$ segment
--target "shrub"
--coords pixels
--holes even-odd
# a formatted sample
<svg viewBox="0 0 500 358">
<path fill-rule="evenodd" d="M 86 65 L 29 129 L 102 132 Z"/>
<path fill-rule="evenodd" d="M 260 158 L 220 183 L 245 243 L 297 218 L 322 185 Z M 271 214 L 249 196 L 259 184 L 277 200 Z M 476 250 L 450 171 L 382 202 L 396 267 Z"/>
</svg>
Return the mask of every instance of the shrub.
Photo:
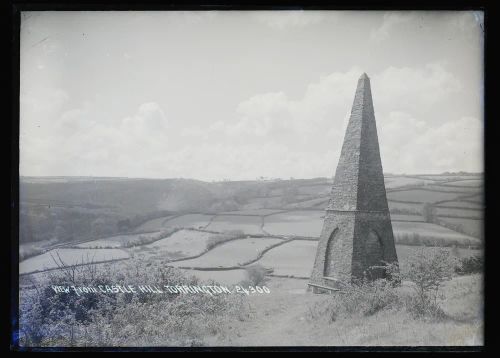
<svg viewBox="0 0 500 358">
<path fill-rule="evenodd" d="M 97 293 L 77 295 L 72 293 L 66 294 L 57 294 L 51 289 L 51 285 L 71 286 L 124 285 L 196 285 L 199 281 L 193 277 L 186 277 L 182 272 L 159 261 L 146 263 L 131 258 L 117 269 L 116 265 L 95 265 L 91 264 L 79 267 L 64 267 L 60 270 L 53 271 L 32 288 L 20 290 L 20 346 L 117 346 L 150 345 L 201 345 L 208 336 L 223 333 L 226 322 L 233 316 L 243 317 L 244 312 L 241 299 L 238 295 L 176 294 L 172 293 L 154 294 L 141 293 L 133 294 L 122 293 L 112 294 L 103 294 Z"/>
<path fill-rule="evenodd" d="M 314 320 L 321 319 L 326 319 L 331 322 L 344 318 L 349 318 L 355 316 L 371 316 L 382 310 L 396 309 L 401 306 L 401 301 L 392 282 L 385 279 L 380 279 L 373 281 L 363 280 L 356 283 L 349 284 L 345 284 L 342 290 L 334 293 L 326 300 L 317 304 L 310 308 L 309 313 L 309 318 Z"/>
<path fill-rule="evenodd" d="M 425 203 L 422 210 L 424 211 L 422 212 L 425 222 L 429 223 L 433 223 L 435 222 L 436 212 L 435 208 L 432 203 Z"/>
<path fill-rule="evenodd" d="M 155 235 L 151 235 L 147 236 L 143 235 L 140 235 L 134 238 L 129 239 L 121 243 L 122 248 L 130 248 L 130 247 L 146 245 L 165 238 L 170 236 L 181 229 L 177 228 L 170 228 L 166 229 Z"/>
<path fill-rule="evenodd" d="M 482 256 L 478 255 L 474 255 L 472 256 L 459 259 L 459 263 L 455 267 L 455 272 L 460 275 L 465 275 L 477 273 L 483 273 L 483 260 Z"/>
<path fill-rule="evenodd" d="M 228 241 L 245 237 L 245 234 L 240 230 L 233 230 L 226 233 L 213 235 L 207 240 L 206 249 L 207 250 L 209 250 L 222 243 Z"/>
<path fill-rule="evenodd" d="M 451 279 L 456 265 L 456 258 L 452 256 L 448 250 L 442 249 L 427 250 L 419 249 L 414 252 L 414 254 L 408 257 L 401 274 L 403 279 L 411 282 L 414 294 L 408 302 L 407 309 L 416 316 L 431 316 L 436 317 L 441 314 L 437 301 L 439 290 L 443 283 Z"/>
<path fill-rule="evenodd" d="M 267 274 L 267 269 L 261 265 L 257 264 L 255 265 L 245 267 L 246 275 L 246 279 L 240 283 L 242 284 L 240 285 L 247 286 L 260 286 L 264 285 L 267 281 L 266 272 Z"/>
</svg>

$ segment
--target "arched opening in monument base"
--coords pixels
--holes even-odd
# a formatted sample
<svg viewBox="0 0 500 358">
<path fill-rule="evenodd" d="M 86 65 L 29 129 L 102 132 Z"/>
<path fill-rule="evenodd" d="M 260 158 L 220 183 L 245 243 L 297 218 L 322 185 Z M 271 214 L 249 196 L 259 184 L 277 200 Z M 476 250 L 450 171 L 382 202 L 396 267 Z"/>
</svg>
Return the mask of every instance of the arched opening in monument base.
<svg viewBox="0 0 500 358">
<path fill-rule="evenodd" d="M 334 242 L 336 234 L 337 234 L 339 228 L 335 228 L 330 235 L 330 236 L 327 242 L 325 259 L 323 273 L 323 277 L 329 277 L 331 278 L 333 274 L 334 262 L 333 251 L 332 246 Z"/>
<path fill-rule="evenodd" d="M 383 278 L 386 278 L 386 271 L 384 267 L 384 246 L 383 241 L 376 231 L 370 228 L 365 243 L 365 258 L 366 258 L 364 275 L 367 279 L 372 280 Z"/>
</svg>

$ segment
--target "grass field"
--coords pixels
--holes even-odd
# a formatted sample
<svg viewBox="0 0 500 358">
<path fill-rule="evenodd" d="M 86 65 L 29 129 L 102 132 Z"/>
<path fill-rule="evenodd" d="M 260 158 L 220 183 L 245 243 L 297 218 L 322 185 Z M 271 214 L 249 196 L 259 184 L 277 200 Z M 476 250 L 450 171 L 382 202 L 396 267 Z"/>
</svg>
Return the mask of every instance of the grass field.
<svg viewBox="0 0 500 358">
<path fill-rule="evenodd" d="M 265 267 L 274 269 L 273 274 L 290 276 L 309 277 L 314 263 L 316 251 L 318 243 L 317 241 L 295 240 L 279 246 L 268 251 L 257 263 Z"/>
<path fill-rule="evenodd" d="M 207 241 L 213 234 L 191 230 L 180 230 L 168 237 L 157 241 L 151 244 L 143 246 L 141 249 L 148 251 L 152 254 L 157 257 L 173 258 L 186 257 L 197 255 L 205 251 L 207 246 Z"/>
<path fill-rule="evenodd" d="M 391 201 L 388 202 L 389 209 L 391 212 L 391 216 L 392 214 L 393 213 L 404 212 L 405 214 L 410 213 L 414 214 L 415 215 L 422 215 L 423 209 L 423 203 L 403 203 Z"/>
<path fill-rule="evenodd" d="M 411 237 L 417 235 L 422 241 L 426 241 L 428 245 L 433 244 L 437 246 L 460 245 L 468 246 L 471 245 L 480 245 L 480 240 L 471 236 L 466 235 L 435 224 L 427 223 L 405 222 L 393 222 L 392 224 L 396 243 L 400 242 L 407 237 Z"/>
<path fill-rule="evenodd" d="M 97 250 L 91 249 L 55 249 L 34 257 L 29 258 L 19 263 L 19 272 L 22 274 L 56 268 L 59 266 L 55 263 L 61 263 L 58 257 L 58 254 L 64 264 L 69 266 L 88 263 L 92 262 L 96 263 L 104 261 L 114 260 L 128 258 L 129 254 L 125 251 L 120 249 L 101 249 Z"/>
<path fill-rule="evenodd" d="M 443 206 L 458 207 L 470 208 L 479 209 L 483 209 L 482 205 L 480 203 L 476 203 L 469 201 L 448 201 L 437 205 L 437 207 Z"/>
<path fill-rule="evenodd" d="M 426 185 L 425 188 L 426 189 L 445 192 L 455 192 L 459 194 L 457 195 L 469 195 L 477 193 L 480 193 L 480 189 L 475 187 L 470 187 L 454 186 L 446 184 L 443 184 L 439 185 Z"/>
<path fill-rule="evenodd" d="M 418 177 L 434 180 L 450 182 L 465 181 L 472 180 L 470 179 L 478 180 L 482 180 L 482 176 L 480 175 L 456 175 L 437 174 L 435 175 L 418 175 Z"/>
<path fill-rule="evenodd" d="M 303 186 L 299 187 L 298 192 L 303 195 L 311 195 L 315 196 L 322 195 L 328 196 L 328 195 L 331 190 L 331 185 L 325 184 L 327 185 L 323 185 Z"/>
<path fill-rule="evenodd" d="M 214 268 L 238 266 L 256 258 L 261 251 L 270 246 L 282 242 L 280 239 L 266 238 L 245 238 L 226 242 L 214 248 L 199 258 L 176 262 L 171 263 L 172 266 L 179 267 L 197 267 Z"/>
<path fill-rule="evenodd" d="M 419 189 L 410 189 L 412 190 L 407 190 L 388 192 L 387 194 L 388 200 L 406 201 L 415 202 L 428 203 L 432 203 L 444 200 L 452 200 L 456 198 L 462 194 L 440 192 L 423 190 Z"/>
<path fill-rule="evenodd" d="M 423 222 L 424 220 L 422 216 L 420 215 L 407 215 L 395 214 L 391 214 L 391 220 L 394 221 L 406 221 L 419 222 Z"/>
<path fill-rule="evenodd" d="M 402 177 L 395 177 L 385 178 L 385 184 L 386 188 L 390 189 L 391 188 L 397 188 L 405 186 L 423 186 L 421 185 L 433 183 L 436 181 L 422 178 L 411 177 L 406 177 L 400 176 Z"/>
<path fill-rule="evenodd" d="M 441 216 L 452 216 L 463 217 L 481 219 L 483 218 L 483 210 L 477 209 L 479 210 L 469 210 L 449 208 L 438 208 L 440 207 L 436 208 L 436 215 Z"/>
<path fill-rule="evenodd" d="M 228 214 L 235 215 L 249 215 L 254 216 L 252 215 L 263 216 L 273 214 L 281 211 L 283 210 L 277 209 L 267 209 L 263 208 L 261 209 L 252 209 L 235 211 L 223 212 L 217 214 L 220 215 Z"/>
<path fill-rule="evenodd" d="M 403 262 L 416 251 L 423 248 L 419 246 L 403 245 L 396 245 L 396 249 L 399 261 Z M 450 251 L 455 257 L 460 258 L 468 257 L 474 255 L 482 255 L 482 250 L 473 249 L 461 248 L 452 249 L 451 247 L 444 247 L 443 249 Z M 423 247 L 424 250 L 433 250 L 436 248 L 430 247 Z"/>
<path fill-rule="evenodd" d="M 161 232 L 157 231 L 156 232 L 144 233 L 139 234 L 119 235 L 90 241 L 76 245 L 75 246 L 79 248 L 120 248 L 130 240 L 134 240 L 140 237 L 153 237 L 159 234 Z"/>
<path fill-rule="evenodd" d="M 270 208 L 274 209 L 277 208 L 281 208 L 283 205 L 283 198 L 279 196 L 277 197 L 254 198 L 249 199 L 247 204 L 243 206 L 242 210 L 249 210 L 266 208 Z"/>
<path fill-rule="evenodd" d="M 285 209 L 295 209 L 314 208 L 319 210 L 321 209 L 325 209 L 328 204 L 329 199 L 324 197 L 320 198 L 318 198 L 304 201 L 287 204 L 282 207 Z"/>
<path fill-rule="evenodd" d="M 456 185 L 462 186 L 481 187 L 483 184 L 483 180 L 475 179 L 473 180 L 460 180 L 447 183 L 447 185 L 451 186 Z"/>
<path fill-rule="evenodd" d="M 173 216 L 166 216 L 159 218 L 150 220 L 137 227 L 135 230 L 137 232 L 142 232 L 155 231 L 160 230 L 165 227 L 165 223 L 168 219 L 172 217 Z"/>
<path fill-rule="evenodd" d="M 187 214 L 172 219 L 167 221 L 164 225 L 169 227 L 192 228 L 202 228 L 208 225 L 213 215 L 197 214 Z"/>
<path fill-rule="evenodd" d="M 319 237 L 322 228 L 324 211 L 292 211 L 288 212 L 267 216 L 265 220 L 264 230 L 269 233 L 275 235 L 289 235 L 311 237 Z"/>
<path fill-rule="evenodd" d="M 464 232 L 469 235 L 478 238 L 482 238 L 483 234 L 483 228 L 484 224 L 483 220 L 468 219 L 458 218 L 450 218 L 440 217 L 439 220 L 449 224 L 456 225 L 460 226 L 463 231 Z"/>
<path fill-rule="evenodd" d="M 227 232 L 231 231 L 240 230 L 247 234 L 264 234 L 261 228 L 262 222 L 262 218 L 257 216 L 250 216 L 228 215 L 217 215 L 212 221 L 205 229 L 218 232 Z"/>
</svg>

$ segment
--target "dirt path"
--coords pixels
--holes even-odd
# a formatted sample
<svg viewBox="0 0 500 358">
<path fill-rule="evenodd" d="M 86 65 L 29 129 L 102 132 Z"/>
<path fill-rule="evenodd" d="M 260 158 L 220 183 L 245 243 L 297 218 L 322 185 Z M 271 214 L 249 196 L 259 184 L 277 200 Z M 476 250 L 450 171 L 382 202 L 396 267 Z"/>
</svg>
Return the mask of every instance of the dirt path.
<svg viewBox="0 0 500 358">
<path fill-rule="evenodd" d="M 271 294 L 265 294 L 250 296 L 247 299 L 251 308 L 250 317 L 242 321 L 236 322 L 233 327 L 235 334 L 222 341 L 223 345 L 249 346 L 257 344 L 264 346 L 289 345 L 311 345 L 311 336 L 302 331 L 303 324 L 307 319 L 309 307 L 318 301 L 324 299 L 324 296 L 306 292 L 307 281 L 291 279 L 273 279 L 268 286 L 271 290 Z"/>
</svg>

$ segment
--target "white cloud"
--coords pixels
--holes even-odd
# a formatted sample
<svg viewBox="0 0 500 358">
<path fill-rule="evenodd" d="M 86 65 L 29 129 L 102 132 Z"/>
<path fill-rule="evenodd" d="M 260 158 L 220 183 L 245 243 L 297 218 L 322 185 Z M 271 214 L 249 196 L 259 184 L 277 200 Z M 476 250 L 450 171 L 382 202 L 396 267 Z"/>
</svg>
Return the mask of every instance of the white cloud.
<svg viewBox="0 0 500 358">
<path fill-rule="evenodd" d="M 432 167 L 434 171 L 460 170 L 464 169 L 477 170 L 481 167 L 481 158 L 482 138 L 476 135 L 477 130 L 481 125 L 478 120 L 458 118 L 442 124 L 442 120 L 436 110 L 440 104 L 462 88 L 461 84 L 452 73 L 448 72 L 443 64 L 429 64 L 424 66 L 415 68 L 404 67 L 400 68 L 391 67 L 373 76 L 371 81 L 374 98 L 380 143 L 384 166 L 388 170 L 396 172 L 428 172 Z M 289 143 L 288 138 L 297 148 L 318 148 L 318 143 L 324 143 L 324 147 L 330 145 L 335 151 L 337 160 L 349 116 L 358 77 L 362 71 L 355 68 L 345 73 L 333 73 L 308 86 L 303 97 L 296 100 L 290 100 L 284 92 L 275 92 L 256 95 L 238 104 L 236 121 L 218 121 L 209 128 L 205 139 L 218 132 L 224 132 L 227 137 L 244 138 L 252 143 L 252 137 L 270 142 Z M 318 158 L 311 152 L 310 157 L 302 159 L 311 162 Z M 460 155 L 465 140 L 468 144 L 465 153 Z M 284 173 L 287 168 L 280 168 Z"/>
<path fill-rule="evenodd" d="M 319 11 L 287 10 L 282 11 L 259 11 L 255 12 L 255 18 L 260 22 L 274 29 L 281 30 L 292 28 L 302 28 L 322 22 L 326 17 Z M 329 14 L 331 19 L 331 14 Z"/>
<path fill-rule="evenodd" d="M 448 96 L 462 89 L 462 85 L 455 75 L 448 71 L 443 64 L 437 63 L 432 63 L 417 68 L 403 67 L 397 68 L 392 66 L 378 74 L 372 75 L 372 92 L 375 104 L 375 109 L 390 110 L 401 108 L 408 110 L 417 111 L 421 109 L 430 108 L 441 101 Z"/>
<path fill-rule="evenodd" d="M 83 107 L 67 111 L 51 122 L 50 130 L 44 132 L 37 136 L 30 135 L 20 138 L 21 156 L 21 172 L 28 172 L 34 175 L 95 175 L 126 176 L 130 168 L 136 176 L 147 176 L 143 169 L 143 165 L 151 158 L 155 158 L 166 151 L 168 143 L 168 122 L 162 108 L 156 103 L 151 102 L 140 105 L 134 116 L 124 118 L 118 123 L 111 121 L 102 120 L 102 113 L 98 113 L 89 102 Z"/>
<path fill-rule="evenodd" d="M 389 38 L 392 31 L 400 25 L 409 22 L 413 17 L 412 13 L 392 12 L 384 13 L 382 24 L 378 27 L 374 29 L 370 32 L 370 40 L 377 42 L 381 42 Z"/>
</svg>

